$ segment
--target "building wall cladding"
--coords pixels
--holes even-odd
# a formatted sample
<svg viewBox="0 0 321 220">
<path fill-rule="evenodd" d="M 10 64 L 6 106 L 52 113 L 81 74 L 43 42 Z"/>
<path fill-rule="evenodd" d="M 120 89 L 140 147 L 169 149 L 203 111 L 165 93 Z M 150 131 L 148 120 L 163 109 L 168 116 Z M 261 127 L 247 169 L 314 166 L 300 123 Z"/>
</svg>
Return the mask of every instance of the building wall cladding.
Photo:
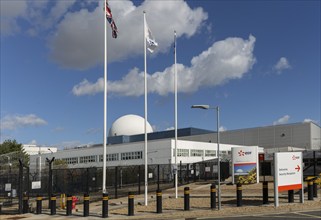
<svg viewBox="0 0 321 220">
<path fill-rule="evenodd" d="M 311 122 L 306 123 L 300 123 L 281 125 L 262 127 L 235 130 L 220 132 L 220 142 L 226 144 L 235 144 L 239 145 L 252 146 L 256 145 L 267 149 L 271 148 L 292 147 L 302 148 L 307 150 L 312 149 L 316 150 L 321 149 L 321 143 L 320 139 L 321 133 L 321 127 Z M 217 136 L 216 131 L 212 133 L 185 137 L 180 137 L 180 139 L 190 140 L 195 141 L 210 142 L 217 143 Z"/>
</svg>

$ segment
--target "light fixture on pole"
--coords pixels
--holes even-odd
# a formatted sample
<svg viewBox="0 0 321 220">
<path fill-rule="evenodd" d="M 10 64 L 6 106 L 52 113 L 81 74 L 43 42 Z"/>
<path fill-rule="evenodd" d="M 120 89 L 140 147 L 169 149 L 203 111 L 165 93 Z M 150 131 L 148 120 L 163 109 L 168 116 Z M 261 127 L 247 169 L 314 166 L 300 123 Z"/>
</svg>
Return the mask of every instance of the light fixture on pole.
<svg viewBox="0 0 321 220">
<path fill-rule="evenodd" d="M 208 106 L 210 105 L 192 105 L 191 108 L 197 108 L 207 110 L 211 109 L 215 109 L 217 113 L 217 148 L 218 170 L 218 210 L 222 209 L 221 208 L 221 196 L 220 179 L 220 145 L 220 140 L 219 123 L 219 106 L 213 107 Z"/>
</svg>

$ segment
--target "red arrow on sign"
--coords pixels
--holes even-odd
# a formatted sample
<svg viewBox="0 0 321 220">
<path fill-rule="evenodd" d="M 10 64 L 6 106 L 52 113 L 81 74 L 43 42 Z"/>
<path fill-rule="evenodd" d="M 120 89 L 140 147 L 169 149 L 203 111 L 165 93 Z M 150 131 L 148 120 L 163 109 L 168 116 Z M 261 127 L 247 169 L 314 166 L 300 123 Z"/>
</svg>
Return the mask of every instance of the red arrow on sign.
<svg viewBox="0 0 321 220">
<path fill-rule="evenodd" d="M 300 166 L 298 164 L 296 168 L 295 168 L 297 171 L 298 173 L 300 170 Z"/>
</svg>

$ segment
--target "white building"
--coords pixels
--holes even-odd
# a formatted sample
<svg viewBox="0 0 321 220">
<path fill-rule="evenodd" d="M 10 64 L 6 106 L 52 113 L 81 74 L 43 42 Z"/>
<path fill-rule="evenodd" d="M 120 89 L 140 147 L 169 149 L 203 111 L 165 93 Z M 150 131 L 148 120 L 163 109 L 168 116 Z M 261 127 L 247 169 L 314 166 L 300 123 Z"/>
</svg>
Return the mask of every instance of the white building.
<svg viewBox="0 0 321 220">
<path fill-rule="evenodd" d="M 53 147 L 43 147 L 35 145 L 28 144 L 24 144 L 22 145 L 24 152 L 25 150 L 26 154 L 31 155 L 44 154 L 49 153 L 53 153 L 57 152 L 57 148 Z"/>
<path fill-rule="evenodd" d="M 103 145 L 95 145 L 91 146 L 58 151 L 53 154 L 41 154 L 42 165 L 47 157 L 49 159 L 53 158 L 63 160 L 68 164 L 68 167 L 73 168 L 102 167 L 103 165 Z M 107 166 L 125 166 L 140 165 L 144 164 L 144 142 L 132 142 L 134 143 L 115 144 L 107 146 L 107 154 L 106 158 L 107 162 Z M 198 162 L 217 158 L 217 143 L 211 143 L 177 140 L 177 163 L 181 161 L 185 164 Z M 171 139 L 165 139 L 161 140 L 156 140 L 148 141 L 148 150 L 147 154 L 148 160 L 148 164 L 175 164 L 175 140 Z M 220 144 L 221 157 L 228 157 L 231 153 L 231 147 L 238 147 L 238 145 L 232 145 Z M 39 157 L 39 155 L 30 156 L 30 164 L 36 164 Z"/>
<path fill-rule="evenodd" d="M 312 122 L 301 123 L 261 127 L 220 132 L 220 150 L 223 159 L 228 157 L 232 147 L 243 146 L 258 146 L 261 153 L 263 148 L 271 154 L 276 151 L 282 151 L 285 149 L 296 150 L 302 150 L 321 149 L 320 139 L 321 135 L 321 130 L 319 126 Z M 107 166 L 123 166 L 140 165 L 144 164 L 144 118 L 134 115 L 126 115 L 116 120 L 113 124 L 109 132 L 107 151 Z M 177 162 L 182 161 L 183 164 L 198 162 L 217 158 L 217 132 L 193 128 L 185 128 L 183 129 L 178 129 L 177 154 Z M 45 159 L 54 157 L 65 161 L 69 167 L 77 168 L 92 167 L 103 167 L 103 144 L 94 145 L 63 150 L 56 152 L 52 151 L 30 157 L 30 163 L 31 167 L 39 167 L 38 162 L 41 157 L 41 162 L 40 167 L 44 165 Z M 149 123 L 147 123 L 148 141 L 148 164 L 175 164 L 174 149 L 175 149 L 174 130 L 158 132 L 154 132 Z"/>
</svg>

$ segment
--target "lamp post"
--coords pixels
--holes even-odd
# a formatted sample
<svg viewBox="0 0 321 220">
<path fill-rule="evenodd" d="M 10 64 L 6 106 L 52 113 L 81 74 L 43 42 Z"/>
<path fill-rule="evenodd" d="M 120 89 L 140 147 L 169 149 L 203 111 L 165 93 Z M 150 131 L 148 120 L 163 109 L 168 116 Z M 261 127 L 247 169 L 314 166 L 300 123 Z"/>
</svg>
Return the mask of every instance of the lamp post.
<svg viewBox="0 0 321 220">
<path fill-rule="evenodd" d="M 220 171 L 220 140 L 219 123 L 219 106 L 213 107 L 212 107 L 208 105 L 192 105 L 191 108 L 197 108 L 207 110 L 211 109 L 215 109 L 217 113 L 217 147 L 218 155 L 217 153 L 218 165 L 218 210 L 222 209 L 221 208 L 221 196 L 220 179 L 221 178 Z"/>
</svg>

